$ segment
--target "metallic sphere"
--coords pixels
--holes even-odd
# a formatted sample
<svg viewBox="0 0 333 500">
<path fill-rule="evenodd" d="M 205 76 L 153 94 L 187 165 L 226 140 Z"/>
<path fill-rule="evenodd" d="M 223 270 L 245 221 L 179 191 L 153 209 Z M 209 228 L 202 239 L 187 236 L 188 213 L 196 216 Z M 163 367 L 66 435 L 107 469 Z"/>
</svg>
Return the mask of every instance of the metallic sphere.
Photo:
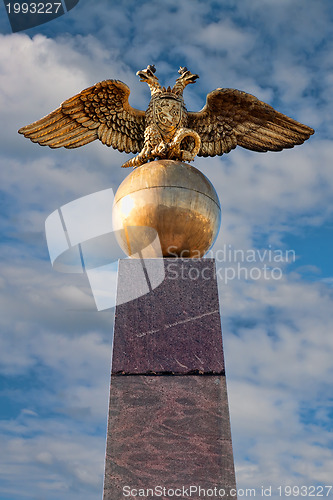
<svg viewBox="0 0 333 500">
<path fill-rule="evenodd" d="M 113 215 L 113 223 L 119 244 L 126 254 L 135 257 L 142 255 L 146 258 L 159 256 L 168 257 L 200 258 L 211 248 L 218 234 L 221 218 L 221 210 L 219 200 L 213 185 L 201 172 L 194 167 L 180 161 L 168 160 L 156 160 L 136 168 L 121 184 L 115 196 Z M 158 234 L 162 254 L 156 251 L 156 238 Z M 155 239 L 155 246 L 151 244 Z"/>
</svg>

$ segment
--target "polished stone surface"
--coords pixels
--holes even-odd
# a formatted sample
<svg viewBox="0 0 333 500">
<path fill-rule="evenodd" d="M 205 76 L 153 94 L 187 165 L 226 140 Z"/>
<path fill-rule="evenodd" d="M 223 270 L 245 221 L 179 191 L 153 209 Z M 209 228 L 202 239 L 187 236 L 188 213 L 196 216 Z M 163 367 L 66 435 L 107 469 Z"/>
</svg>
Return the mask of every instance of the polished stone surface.
<svg viewBox="0 0 333 500">
<path fill-rule="evenodd" d="M 117 306 L 115 317 L 115 332 L 113 352 L 112 373 L 142 374 L 147 373 L 211 373 L 220 374 L 224 373 L 224 366 L 221 325 L 214 259 L 146 259 L 143 261 L 148 271 L 148 275 L 154 276 L 154 267 L 157 274 L 162 261 L 165 269 L 165 278 L 157 288 L 134 300 Z M 140 276 L 142 261 L 135 259 L 119 260 L 118 295 L 122 300 L 124 295 L 134 296 L 136 289 L 141 293 L 148 285 L 134 278 Z M 141 271 L 141 280 L 146 278 Z"/>
<path fill-rule="evenodd" d="M 108 438 L 106 457 L 106 472 L 104 488 L 104 500 L 116 500 L 124 498 L 123 489 L 126 485 L 136 489 L 146 489 L 160 485 L 169 488 L 189 488 L 192 484 L 205 489 L 215 488 L 226 490 L 225 498 L 236 498 L 229 494 L 231 488 L 235 488 L 235 480 L 226 388 L 224 376 L 187 375 L 175 376 L 139 376 L 112 376 Z M 200 498 L 212 498 L 208 495 L 201 495 Z M 198 499 L 199 495 L 194 495 L 190 498 Z M 158 497 L 164 500 L 169 497 L 164 496 Z M 182 495 L 177 498 L 188 498 Z"/>
</svg>

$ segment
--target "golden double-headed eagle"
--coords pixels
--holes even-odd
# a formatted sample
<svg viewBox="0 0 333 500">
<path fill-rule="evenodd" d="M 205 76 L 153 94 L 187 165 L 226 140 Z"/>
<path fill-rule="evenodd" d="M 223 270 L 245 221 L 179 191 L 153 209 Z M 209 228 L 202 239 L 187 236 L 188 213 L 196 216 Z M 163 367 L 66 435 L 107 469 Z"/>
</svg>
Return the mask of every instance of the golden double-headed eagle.
<svg viewBox="0 0 333 500">
<path fill-rule="evenodd" d="M 184 104 L 183 93 L 186 86 L 195 82 L 199 76 L 182 67 L 179 71 L 180 75 L 172 89 L 163 87 L 159 83 L 154 66 L 150 65 L 146 69 L 137 72 L 140 80 L 147 83 L 151 92 L 151 100 L 146 112 L 131 107 L 128 101 L 130 90 L 128 86 L 119 80 L 106 80 L 86 89 L 62 103 L 60 107 L 43 118 L 20 129 L 19 133 L 23 134 L 34 142 L 54 148 L 77 148 L 98 139 L 104 144 L 120 151 L 139 154 L 122 165 L 124 167 L 136 167 L 155 159 L 173 159 L 183 161 L 192 161 L 195 156 L 214 156 L 229 152 L 238 145 L 247 149 L 260 152 L 277 151 L 303 143 L 314 133 L 313 129 L 296 121 L 277 111 L 252 95 L 235 89 L 219 88 L 208 94 L 206 104 L 200 112 L 188 112 Z"/>
</svg>

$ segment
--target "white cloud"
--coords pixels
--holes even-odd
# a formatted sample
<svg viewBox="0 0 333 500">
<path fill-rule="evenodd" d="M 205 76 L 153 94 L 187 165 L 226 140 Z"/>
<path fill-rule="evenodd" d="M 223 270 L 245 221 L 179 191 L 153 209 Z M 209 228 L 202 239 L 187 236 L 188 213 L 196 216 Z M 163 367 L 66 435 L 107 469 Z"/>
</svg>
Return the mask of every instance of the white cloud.
<svg viewBox="0 0 333 500">
<path fill-rule="evenodd" d="M 20 498 L 32 498 L 32 492 L 36 491 L 34 498 L 47 498 L 57 500 L 61 497 L 78 499 L 85 495 L 95 496 L 101 490 L 103 479 L 103 452 L 104 446 L 103 439 L 87 435 L 83 442 L 73 427 L 71 434 L 44 435 L 27 440 L 18 438 L 2 440 L 2 456 L 1 461 L 6 458 L 1 468 L 2 484 L 2 493 L 13 496 L 19 495 Z M 25 484 L 25 489 L 21 491 L 21 484 Z M 20 477 L 20 483 L 17 482 L 17 477 Z"/>
<path fill-rule="evenodd" d="M 320 285 L 295 281 L 288 276 L 274 284 L 266 282 L 229 283 L 228 287 L 220 285 L 220 294 L 223 313 L 224 340 L 228 386 L 237 475 L 239 483 L 248 487 L 258 487 L 259 482 L 270 485 L 289 484 L 309 484 L 313 482 L 328 484 L 331 476 L 330 468 L 325 465 L 333 460 L 332 437 L 329 424 L 332 407 L 327 398 L 333 373 L 332 359 L 333 351 L 333 338 L 327 325 L 332 325 L 332 297 L 328 290 Z"/>
</svg>

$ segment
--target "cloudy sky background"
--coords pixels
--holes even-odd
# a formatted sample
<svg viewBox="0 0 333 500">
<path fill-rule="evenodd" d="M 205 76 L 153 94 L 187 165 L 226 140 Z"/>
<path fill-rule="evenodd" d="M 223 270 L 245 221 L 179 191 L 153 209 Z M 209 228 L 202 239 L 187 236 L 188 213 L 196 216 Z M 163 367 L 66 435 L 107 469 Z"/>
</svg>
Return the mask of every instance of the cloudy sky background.
<svg viewBox="0 0 333 500">
<path fill-rule="evenodd" d="M 82 0 L 70 13 L 38 28 L 13 35 L 2 3 L 0 9 L 1 216 L 0 415 L 0 500 L 61 500 L 101 499 L 102 492 L 113 311 L 97 313 L 86 276 L 58 274 L 51 269 L 44 234 L 44 222 L 48 215 L 65 203 L 108 187 L 115 189 L 129 172 L 119 168 L 127 156 L 95 142 L 77 150 L 52 150 L 35 145 L 17 134 L 18 128 L 47 114 L 70 96 L 102 79 L 115 78 L 126 82 L 131 88 L 130 104 L 144 110 L 149 102 L 149 88 L 135 77 L 135 71 L 155 63 L 161 83 L 173 85 L 180 64 L 201 75 L 197 83 L 184 91 L 188 109 L 195 111 L 204 106 L 206 93 L 218 87 L 231 87 L 250 92 L 290 116 L 315 128 L 316 134 L 304 145 L 278 153 L 257 154 L 239 148 L 222 158 L 196 159 L 194 163 L 213 182 L 221 201 L 223 213 L 222 227 L 213 253 L 221 259 L 224 248 L 295 251 L 296 262 L 265 263 L 283 270 L 282 279 L 236 279 L 225 283 L 225 269 L 238 263 L 218 262 L 229 400 L 238 488 L 287 485 L 329 485 L 332 481 L 333 459 L 333 368 L 332 295 L 333 275 L 332 252 L 333 143 L 333 14 L 330 0 L 307 1 L 301 0 L 185 0 L 149 1 L 126 0 L 119 2 Z M 248 270 L 264 263 L 244 263 Z"/>
</svg>

